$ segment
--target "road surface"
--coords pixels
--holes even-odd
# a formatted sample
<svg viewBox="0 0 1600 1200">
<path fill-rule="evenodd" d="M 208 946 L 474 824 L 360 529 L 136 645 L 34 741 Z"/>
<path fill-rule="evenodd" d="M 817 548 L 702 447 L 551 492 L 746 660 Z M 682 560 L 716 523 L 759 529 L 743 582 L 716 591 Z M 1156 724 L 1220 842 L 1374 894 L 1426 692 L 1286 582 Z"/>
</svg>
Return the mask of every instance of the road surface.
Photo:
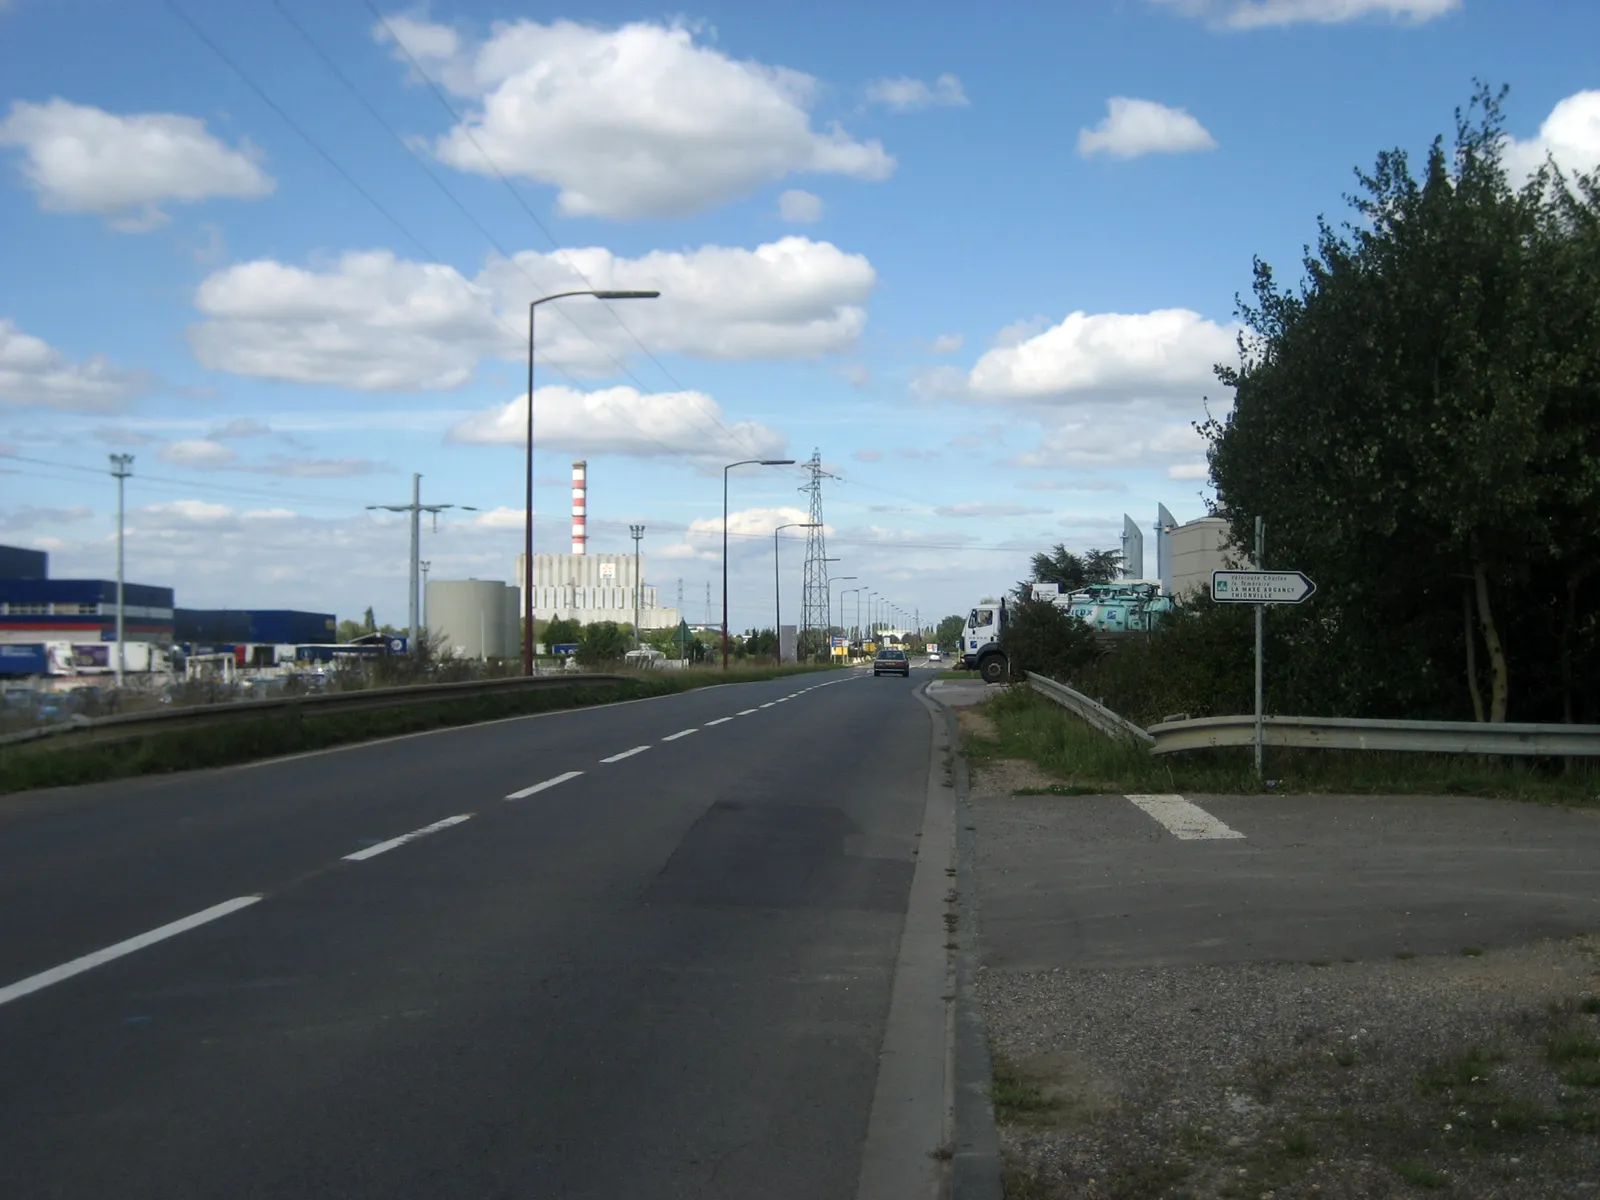
<svg viewBox="0 0 1600 1200">
<path fill-rule="evenodd" d="M 237 768 L 11 797 L 0 805 L 0 1191 L 5 1197 L 596 1197 L 852 1197 L 856 1192 L 928 788 L 932 722 L 913 694 L 927 676 L 875 679 L 856 671 L 707 689 L 651 701 L 501 722 Z"/>
</svg>

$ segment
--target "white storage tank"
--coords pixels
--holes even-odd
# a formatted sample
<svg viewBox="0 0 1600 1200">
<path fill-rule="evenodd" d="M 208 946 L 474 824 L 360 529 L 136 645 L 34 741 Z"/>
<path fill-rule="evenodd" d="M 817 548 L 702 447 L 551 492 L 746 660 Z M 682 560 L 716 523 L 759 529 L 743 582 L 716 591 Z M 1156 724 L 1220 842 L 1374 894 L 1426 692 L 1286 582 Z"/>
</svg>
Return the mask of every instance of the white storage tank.
<svg viewBox="0 0 1600 1200">
<path fill-rule="evenodd" d="M 426 586 L 425 608 L 429 632 L 445 640 L 441 654 L 473 658 L 519 658 L 521 654 L 519 606 L 520 591 L 500 581 L 468 579 L 464 580 L 429 580 Z"/>
</svg>

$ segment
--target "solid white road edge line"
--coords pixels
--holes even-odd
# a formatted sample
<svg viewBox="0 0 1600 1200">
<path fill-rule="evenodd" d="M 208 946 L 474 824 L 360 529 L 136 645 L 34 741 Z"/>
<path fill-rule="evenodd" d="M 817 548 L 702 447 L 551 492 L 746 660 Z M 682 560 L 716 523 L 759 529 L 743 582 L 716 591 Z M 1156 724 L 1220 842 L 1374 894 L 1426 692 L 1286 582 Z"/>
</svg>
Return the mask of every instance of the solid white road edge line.
<svg viewBox="0 0 1600 1200">
<path fill-rule="evenodd" d="M 609 764 L 617 762 L 647 750 L 651 747 L 648 744 L 635 747 L 612 756 L 602 758 L 600 762 Z"/>
<path fill-rule="evenodd" d="M 233 899 L 39 973 L 0 989 L 0 1004 L 4 1004 L 136 951 L 215 920 L 256 903 L 262 899 L 262 895 L 251 895 Z"/>
<path fill-rule="evenodd" d="M 543 791 L 580 776 L 583 771 L 569 771 L 507 795 L 505 800 L 518 800 Z"/>
<path fill-rule="evenodd" d="M 698 727 L 692 727 L 664 737 L 660 741 L 667 742 L 674 741 L 698 731 Z"/>
<path fill-rule="evenodd" d="M 1197 805 L 1176 794 L 1130 794 L 1125 797 L 1181 840 L 1243 839 L 1245 835 L 1230 828 Z"/>
<path fill-rule="evenodd" d="M 709 727 L 718 725 L 729 722 L 736 718 L 730 716 L 716 719 L 706 722 L 706 726 Z"/>
<path fill-rule="evenodd" d="M 474 814 L 468 813 L 449 817 L 400 836 L 342 857 L 344 861 L 364 861 L 434 832 L 459 824 L 471 819 Z"/>
</svg>

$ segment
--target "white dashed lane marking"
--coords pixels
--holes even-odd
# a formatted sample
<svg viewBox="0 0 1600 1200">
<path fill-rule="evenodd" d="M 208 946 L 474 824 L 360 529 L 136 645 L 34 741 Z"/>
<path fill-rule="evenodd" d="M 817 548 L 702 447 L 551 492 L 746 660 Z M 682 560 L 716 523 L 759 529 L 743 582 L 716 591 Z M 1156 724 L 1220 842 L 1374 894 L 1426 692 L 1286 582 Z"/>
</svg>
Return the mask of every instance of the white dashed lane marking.
<svg viewBox="0 0 1600 1200">
<path fill-rule="evenodd" d="M 389 840 L 374 845 L 348 855 L 343 856 L 344 861 L 358 862 L 366 860 L 399 847 L 419 838 L 469 820 L 473 814 L 468 813 L 452 816 Z"/>
<path fill-rule="evenodd" d="M 519 800 L 548 789 L 582 775 L 583 771 L 569 771 L 562 774 L 510 794 L 504 797 L 508 800 Z"/>
<path fill-rule="evenodd" d="M 609 764 L 617 762 L 643 752 L 649 749 L 650 745 L 641 745 L 608 757 L 602 758 L 600 762 Z"/>
</svg>

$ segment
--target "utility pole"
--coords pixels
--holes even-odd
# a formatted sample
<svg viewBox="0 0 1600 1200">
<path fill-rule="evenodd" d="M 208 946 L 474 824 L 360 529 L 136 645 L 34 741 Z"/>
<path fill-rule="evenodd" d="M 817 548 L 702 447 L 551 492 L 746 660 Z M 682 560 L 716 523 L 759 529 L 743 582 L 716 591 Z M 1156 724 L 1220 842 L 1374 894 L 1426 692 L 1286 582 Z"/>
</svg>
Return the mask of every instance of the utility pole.
<svg viewBox="0 0 1600 1200">
<path fill-rule="evenodd" d="M 367 505 L 366 509 L 410 513 L 410 542 L 408 598 L 409 646 L 411 654 L 419 653 L 420 646 L 419 581 L 422 568 L 420 557 L 420 516 L 424 511 L 434 515 L 434 531 L 437 531 L 437 514 L 447 509 L 459 508 L 463 511 L 478 511 L 474 506 L 448 504 L 434 505 L 423 505 L 420 500 L 420 474 L 413 473 L 412 501 L 405 505 Z"/>
<path fill-rule="evenodd" d="M 639 648 L 642 644 L 640 629 L 640 615 L 642 595 L 642 579 L 640 573 L 640 542 L 645 531 L 644 524 L 632 524 L 629 529 L 635 544 L 634 614 L 635 649 Z"/>
<path fill-rule="evenodd" d="M 134 460 L 132 454 L 111 454 L 109 458 L 112 465 L 111 473 L 117 480 L 117 518 L 116 611 L 115 636 L 117 645 L 115 682 L 118 689 L 123 686 L 125 667 L 125 603 L 124 548 L 125 526 L 124 488 L 126 478 L 131 475 L 131 466 Z"/>
<path fill-rule="evenodd" d="M 1255 717 L 1254 740 L 1254 765 L 1258 781 L 1263 777 L 1264 705 L 1263 669 L 1265 604 L 1257 603 L 1255 607 Z M 1264 571 L 1264 518 L 1258 514 L 1255 518 L 1255 561 L 1253 565 L 1257 571 Z"/>
<path fill-rule="evenodd" d="M 830 624 L 830 588 L 827 575 L 825 535 L 822 511 L 822 478 L 837 478 L 822 469 L 820 450 L 814 449 L 813 456 L 804 466 L 810 477 L 808 483 L 798 490 L 809 494 L 807 552 L 804 567 L 802 629 L 797 642 L 797 661 L 800 657 L 798 650 L 807 630 L 821 628 L 825 642 Z"/>
<path fill-rule="evenodd" d="M 422 628 L 427 628 L 427 619 L 426 594 L 427 578 L 431 565 L 430 561 L 424 560 L 419 562 L 422 584 L 421 619 Z"/>
</svg>

